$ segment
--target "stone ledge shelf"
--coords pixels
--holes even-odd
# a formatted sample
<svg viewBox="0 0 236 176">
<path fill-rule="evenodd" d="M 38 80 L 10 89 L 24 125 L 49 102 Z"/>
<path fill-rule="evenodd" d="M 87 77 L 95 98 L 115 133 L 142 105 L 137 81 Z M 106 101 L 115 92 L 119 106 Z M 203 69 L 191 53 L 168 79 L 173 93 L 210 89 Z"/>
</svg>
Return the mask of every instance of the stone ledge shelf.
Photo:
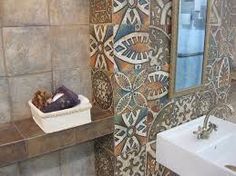
<svg viewBox="0 0 236 176">
<path fill-rule="evenodd" d="M 37 156 L 39 156 L 51 152 L 75 145 L 81 143 L 89 141 L 113 133 L 113 115 L 109 114 L 92 109 L 91 112 L 93 122 L 74 128 L 54 133 L 49 134 L 45 134 L 35 123 L 32 119 L 28 119 L 8 124 L 2 125 L 0 128 L 0 167 Z"/>
</svg>

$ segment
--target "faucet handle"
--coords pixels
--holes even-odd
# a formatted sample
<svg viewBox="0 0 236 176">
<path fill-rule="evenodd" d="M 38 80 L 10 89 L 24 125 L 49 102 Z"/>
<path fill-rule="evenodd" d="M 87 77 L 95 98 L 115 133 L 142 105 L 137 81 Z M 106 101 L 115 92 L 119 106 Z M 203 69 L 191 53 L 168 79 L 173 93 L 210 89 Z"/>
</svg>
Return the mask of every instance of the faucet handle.
<svg viewBox="0 0 236 176">
<path fill-rule="evenodd" d="M 211 122 L 209 122 L 209 129 L 214 129 L 212 130 L 217 131 L 218 130 L 218 126 L 215 124 Z"/>
<path fill-rule="evenodd" d="M 198 136 L 196 137 L 199 139 L 201 139 L 204 129 L 200 126 L 199 126 L 197 131 L 193 131 L 193 134 Z"/>
</svg>

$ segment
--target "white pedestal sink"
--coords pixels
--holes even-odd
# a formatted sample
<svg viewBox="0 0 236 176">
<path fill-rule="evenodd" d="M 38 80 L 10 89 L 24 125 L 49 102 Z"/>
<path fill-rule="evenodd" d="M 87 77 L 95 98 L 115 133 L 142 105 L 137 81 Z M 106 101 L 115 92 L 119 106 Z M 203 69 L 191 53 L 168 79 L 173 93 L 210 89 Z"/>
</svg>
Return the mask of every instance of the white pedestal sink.
<svg viewBox="0 0 236 176">
<path fill-rule="evenodd" d="M 168 130 L 157 135 L 157 162 L 165 166 L 181 176 L 236 176 L 236 171 L 232 171 L 236 166 L 236 124 L 231 123 L 215 117 L 210 117 L 210 121 L 214 123 L 218 126 L 218 130 L 216 132 L 212 132 L 209 139 L 205 140 L 199 140 L 192 132 L 197 130 L 198 126 L 202 126 L 205 117 L 201 117 L 197 119 L 175 128 Z M 230 165 L 231 169 L 227 169 L 226 165 Z"/>
</svg>

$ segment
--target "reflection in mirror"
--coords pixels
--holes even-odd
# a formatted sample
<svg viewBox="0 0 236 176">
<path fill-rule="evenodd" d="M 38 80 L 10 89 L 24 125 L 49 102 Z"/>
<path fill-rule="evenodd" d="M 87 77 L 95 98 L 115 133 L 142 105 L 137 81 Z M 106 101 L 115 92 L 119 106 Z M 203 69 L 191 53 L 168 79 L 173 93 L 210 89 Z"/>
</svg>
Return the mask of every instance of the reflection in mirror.
<svg viewBox="0 0 236 176">
<path fill-rule="evenodd" d="M 191 88 L 201 86 L 203 79 L 204 59 L 205 37 L 206 30 L 207 4 L 207 0 L 180 0 L 179 7 L 178 26 L 177 47 L 176 66 L 175 91 L 177 92 Z"/>
</svg>

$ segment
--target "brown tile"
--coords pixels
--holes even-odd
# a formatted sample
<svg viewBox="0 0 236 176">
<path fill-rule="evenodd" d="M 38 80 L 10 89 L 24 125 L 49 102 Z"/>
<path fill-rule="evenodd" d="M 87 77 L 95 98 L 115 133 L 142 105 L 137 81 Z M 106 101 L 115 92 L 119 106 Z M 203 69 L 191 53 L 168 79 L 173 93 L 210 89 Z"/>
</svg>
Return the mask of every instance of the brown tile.
<svg viewBox="0 0 236 176">
<path fill-rule="evenodd" d="M 45 134 L 40 128 L 34 121 L 31 117 L 30 119 L 26 119 L 24 120 L 18 121 L 14 123 L 16 127 L 21 134 L 24 138 L 28 139 L 41 136 L 45 135 Z"/>
<path fill-rule="evenodd" d="M 22 1 L 16 0 L 2 0 L 2 20 L 3 26 L 14 26 L 35 25 L 45 25 L 49 24 L 48 11 L 48 7 L 47 0 L 20 0 Z"/>
<path fill-rule="evenodd" d="M 85 0 L 49 0 L 50 14 L 50 23 L 53 25 L 72 24 L 88 24 L 89 22 L 89 1 Z"/>
<path fill-rule="evenodd" d="M 76 137 L 76 139 L 77 143 L 81 143 L 87 141 L 92 140 L 98 137 L 104 136 L 113 132 L 114 125 L 113 124 L 113 118 L 106 118 L 104 119 L 95 121 L 89 124 L 87 124 L 75 129 Z"/>
<path fill-rule="evenodd" d="M 23 139 L 23 138 L 17 130 L 15 126 L 14 125 L 14 124 L 9 123 L 7 124 L 1 125 L 0 132 L 0 146 L 4 145 L 8 145 L 8 144 L 17 142 L 18 141 L 22 141 Z"/>
<path fill-rule="evenodd" d="M 95 106 L 93 106 L 91 110 L 91 117 L 93 121 L 100 120 L 110 117 L 113 117 L 114 114 L 108 111 L 103 111 L 99 108 Z"/>
<path fill-rule="evenodd" d="M 13 27 L 9 28 L 3 28 L 3 37 L 5 53 L 6 67 L 7 72 L 9 76 L 15 75 L 44 72 L 51 70 L 51 58 L 50 54 L 49 31 L 49 27 Z"/>
<path fill-rule="evenodd" d="M 90 23 L 94 24 L 105 23 L 112 23 L 112 0 L 90 0 Z"/>
<path fill-rule="evenodd" d="M 28 156 L 31 157 L 44 154 L 47 153 L 61 149 L 68 146 L 74 145 L 76 142 L 75 130 L 73 129 L 69 129 L 69 130 L 58 132 L 45 135 L 35 138 L 33 138 L 27 141 L 28 152 Z"/>
<path fill-rule="evenodd" d="M 26 159 L 27 157 L 27 147 L 24 141 L 20 141 L 22 142 L 13 143 L 8 145 L 1 146 L 0 149 L 0 167 L 10 164 L 14 162 L 20 161 Z"/>
</svg>

